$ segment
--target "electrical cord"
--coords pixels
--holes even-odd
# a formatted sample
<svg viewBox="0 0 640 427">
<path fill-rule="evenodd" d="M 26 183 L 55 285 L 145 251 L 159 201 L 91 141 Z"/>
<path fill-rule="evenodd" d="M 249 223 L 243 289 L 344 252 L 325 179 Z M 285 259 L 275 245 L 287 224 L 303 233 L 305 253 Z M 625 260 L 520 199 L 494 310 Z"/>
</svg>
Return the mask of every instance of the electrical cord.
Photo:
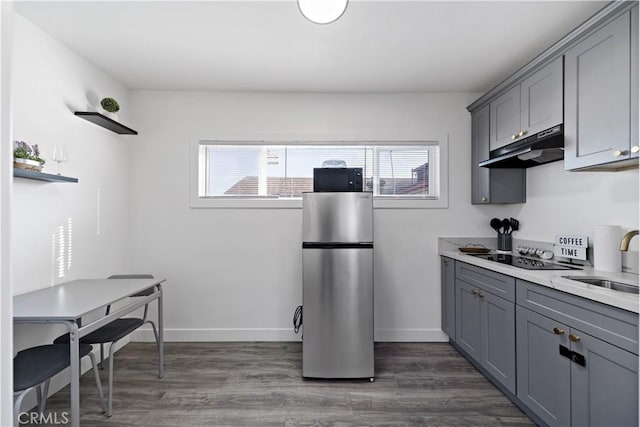
<svg viewBox="0 0 640 427">
<path fill-rule="evenodd" d="M 303 306 L 301 305 L 296 308 L 296 309 L 294 313 L 293 320 L 294 332 L 297 334 L 303 322 Z"/>
</svg>

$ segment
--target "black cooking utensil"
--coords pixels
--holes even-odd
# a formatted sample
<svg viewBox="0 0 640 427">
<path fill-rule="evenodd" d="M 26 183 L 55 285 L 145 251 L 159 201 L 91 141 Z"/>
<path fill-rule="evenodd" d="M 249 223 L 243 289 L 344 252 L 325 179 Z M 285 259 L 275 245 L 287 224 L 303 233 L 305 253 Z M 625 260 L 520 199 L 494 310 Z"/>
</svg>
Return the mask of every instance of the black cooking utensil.
<svg viewBox="0 0 640 427">
<path fill-rule="evenodd" d="M 505 218 L 504 218 L 502 222 L 503 234 L 509 234 L 510 232 L 511 227 L 511 223 L 509 219 Z"/>
<path fill-rule="evenodd" d="M 500 233 L 500 228 L 502 227 L 502 223 L 500 219 L 496 218 L 492 218 L 490 221 L 490 225 L 496 232 Z"/>
<path fill-rule="evenodd" d="M 514 218 L 510 218 L 511 228 L 512 231 L 518 231 L 519 229 L 519 222 L 518 220 Z"/>
</svg>

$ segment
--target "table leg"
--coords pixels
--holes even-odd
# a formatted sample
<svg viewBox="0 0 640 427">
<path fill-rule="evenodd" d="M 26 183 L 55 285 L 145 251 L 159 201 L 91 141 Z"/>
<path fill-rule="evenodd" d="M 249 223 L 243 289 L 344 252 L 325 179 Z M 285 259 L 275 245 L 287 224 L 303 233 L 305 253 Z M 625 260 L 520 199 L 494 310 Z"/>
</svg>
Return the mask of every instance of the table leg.
<svg viewBox="0 0 640 427">
<path fill-rule="evenodd" d="M 71 423 L 71 427 L 79 427 L 80 425 L 79 419 L 80 411 L 80 401 L 79 382 L 80 376 L 79 343 L 78 325 L 74 322 L 66 322 L 70 335 L 70 340 L 69 344 L 70 348 L 70 375 L 71 415 L 70 419 Z"/>
<path fill-rule="evenodd" d="M 164 374 L 164 349 L 163 326 L 163 293 L 162 288 L 160 284 L 158 284 L 159 297 L 158 300 L 158 319 L 159 357 L 159 378 L 163 378 Z"/>
</svg>

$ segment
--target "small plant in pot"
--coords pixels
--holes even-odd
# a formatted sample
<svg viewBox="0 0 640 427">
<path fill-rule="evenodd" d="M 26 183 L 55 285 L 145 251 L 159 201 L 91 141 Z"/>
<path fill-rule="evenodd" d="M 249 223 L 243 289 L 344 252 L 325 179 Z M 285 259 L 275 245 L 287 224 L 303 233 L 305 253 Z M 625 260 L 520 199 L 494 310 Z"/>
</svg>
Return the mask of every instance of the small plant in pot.
<svg viewBox="0 0 640 427">
<path fill-rule="evenodd" d="M 37 144 L 30 146 L 23 141 L 14 141 L 14 167 L 16 168 L 36 171 L 40 172 L 45 163 L 44 159 L 40 157 L 40 152 Z"/>
<path fill-rule="evenodd" d="M 118 103 L 114 98 L 107 97 L 100 100 L 100 105 L 107 115 L 115 120 L 117 117 L 116 113 L 119 111 L 120 107 Z"/>
</svg>

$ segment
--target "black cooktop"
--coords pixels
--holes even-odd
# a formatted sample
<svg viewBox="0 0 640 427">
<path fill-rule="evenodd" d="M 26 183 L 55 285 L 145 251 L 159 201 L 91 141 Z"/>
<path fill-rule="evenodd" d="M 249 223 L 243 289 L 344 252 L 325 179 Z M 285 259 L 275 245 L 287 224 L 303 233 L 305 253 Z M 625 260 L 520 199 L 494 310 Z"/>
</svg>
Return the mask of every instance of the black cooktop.
<svg viewBox="0 0 640 427">
<path fill-rule="evenodd" d="M 543 260 L 505 254 L 473 254 L 473 256 L 496 262 L 530 270 L 572 270 L 576 269 L 580 270 L 582 268 L 551 263 Z"/>
</svg>

